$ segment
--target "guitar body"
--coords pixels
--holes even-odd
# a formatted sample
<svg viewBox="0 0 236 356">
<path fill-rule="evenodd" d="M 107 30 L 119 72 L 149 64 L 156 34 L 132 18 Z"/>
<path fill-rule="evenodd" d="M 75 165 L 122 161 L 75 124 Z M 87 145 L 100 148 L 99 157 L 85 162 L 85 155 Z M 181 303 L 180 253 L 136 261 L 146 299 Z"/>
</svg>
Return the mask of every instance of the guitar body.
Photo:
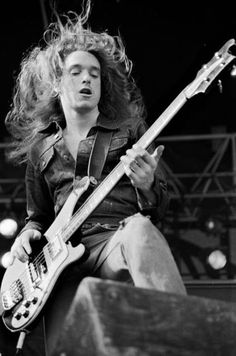
<svg viewBox="0 0 236 356">
<path fill-rule="evenodd" d="M 60 252 L 54 260 L 54 263 L 43 272 L 39 274 L 35 271 L 36 280 L 33 280 L 27 263 L 22 263 L 18 260 L 15 260 L 14 264 L 8 268 L 7 272 L 4 276 L 2 283 L 3 296 L 5 291 L 9 291 L 14 286 L 15 299 L 16 303 L 9 311 L 5 310 L 3 314 L 3 321 L 7 328 L 12 331 L 18 331 L 22 329 L 26 329 L 28 325 L 32 323 L 39 314 L 44 306 L 54 287 L 59 277 L 64 269 L 73 262 L 80 259 L 83 255 L 85 250 L 84 246 L 80 243 L 76 248 L 72 247 L 70 243 L 60 243 Z M 44 264 L 40 265 L 44 268 Z M 16 302 L 18 298 L 20 302 Z"/>
<path fill-rule="evenodd" d="M 74 247 L 71 243 L 63 240 L 61 232 L 61 226 L 69 225 L 70 221 L 75 205 L 79 198 L 89 186 L 89 180 L 86 176 L 72 192 L 54 222 L 46 232 L 45 236 L 49 242 L 43 248 L 33 261 L 25 262 L 21 262 L 16 258 L 12 265 L 8 267 L 4 275 L 1 286 L 1 296 L 3 309 L 0 311 L 2 315 L 4 323 L 8 329 L 14 332 L 28 327 L 40 313 L 52 291 L 58 279 L 62 272 L 67 266 L 81 258 L 85 252 L 85 248 L 81 243 Z"/>
<path fill-rule="evenodd" d="M 42 310 L 58 279 L 63 270 L 71 263 L 81 258 L 85 251 L 84 245 L 80 244 L 74 248 L 69 241 L 70 238 L 101 202 L 125 173 L 123 164 L 120 162 L 89 196 L 77 211 L 73 214 L 76 203 L 82 194 L 87 190 L 90 185 L 90 178 L 86 177 L 79 181 L 67 199 L 62 209 L 53 223 L 44 235 L 48 242 L 34 259 L 22 264 L 16 258 L 13 264 L 7 268 L 2 281 L 1 288 L 1 314 L 6 327 L 13 332 L 25 329 L 32 323 Z M 229 52 L 230 47 L 235 45 L 235 40 L 233 39 L 227 42 L 214 56 L 207 65 L 204 65 L 193 82 L 188 85 L 175 99 L 136 143 L 139 146 L 146 149 L 153 141 L 179 110 L 191 97 L 199 93 L 204 93 L 208 87 L 223 69 L 236 57 Z"/>
</svg>

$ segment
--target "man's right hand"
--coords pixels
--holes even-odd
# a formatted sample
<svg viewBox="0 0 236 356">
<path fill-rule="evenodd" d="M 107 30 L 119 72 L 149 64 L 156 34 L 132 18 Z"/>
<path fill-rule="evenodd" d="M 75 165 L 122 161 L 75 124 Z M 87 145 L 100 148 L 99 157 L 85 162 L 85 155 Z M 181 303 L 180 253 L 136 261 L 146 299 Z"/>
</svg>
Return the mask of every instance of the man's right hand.
<svg viewBox="0 0 236 356">
<path fill-rule="evenodd" d="M 18 258 L 21 262 L 25 262 L 29 259 L 29 255 L 32 253 L 32 249 L 29 241 L 40 240 L 41 236 L 42 236 L 40 232 L 37 230 L 33 229 L 29 229 L 24 231 L 17 237 L 12 246 L 10 252 L 10 260 L 9 264 L 11 265 L 14 261 L 15 258 Z"/>
</svg>

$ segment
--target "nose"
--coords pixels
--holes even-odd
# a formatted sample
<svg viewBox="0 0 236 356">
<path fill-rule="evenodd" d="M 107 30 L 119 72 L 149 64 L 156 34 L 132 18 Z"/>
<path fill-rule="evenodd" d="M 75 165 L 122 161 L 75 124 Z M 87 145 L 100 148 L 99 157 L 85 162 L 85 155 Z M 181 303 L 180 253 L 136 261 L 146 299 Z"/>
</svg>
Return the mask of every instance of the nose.
<svg viewBox="0 0 236 356">
<path fill-rule="evenodd" d="M 88 71 L 84 71 L 82 79 L 82 83 L 90 83 L 91 82 L 91 78 L 89 72 Z"/>
</svg>

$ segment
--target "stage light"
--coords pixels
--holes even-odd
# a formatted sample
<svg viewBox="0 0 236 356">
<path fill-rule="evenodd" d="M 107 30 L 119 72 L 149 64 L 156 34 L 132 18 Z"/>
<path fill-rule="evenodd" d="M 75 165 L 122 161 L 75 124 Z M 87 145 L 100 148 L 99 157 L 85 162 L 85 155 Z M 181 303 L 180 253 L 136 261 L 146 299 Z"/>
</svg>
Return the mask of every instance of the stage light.
<svg viewBox="0 0 236 356">
<path fill-rule="evenodd" d="M 203 229 L 206 233 L 211 234 L 215 234 L 215 235 L 223 232 L 224 228 L 223 229 L 223 224 L 221 220 L 213 216 L 211 216 L 207 218 L 204 223 L 204 229 Z"/>
<path fill-rule="evenodd" d="M 209 218 L 206 222 L 206 227 L 208 231 L 212 231 L 215 227 L 215 221 L 213 219 Z"/>
<path fill-rule="evenodd" d="M 2 267 L 6 269 L 9 266 L 10 262 L 12 259 L 10 255 L 10 251 L 8 251 L 1 255 L 0 259 L 0 263 Z"/>
<path fill-rule="evenodd" d="M 207 260 L 208 264 L 215 270 L 219 270 L 224 268 L 226 266 L 227 260 L 226 256 L 221 250 L 217 249 L 215 250 L 214 250 L 208 255 Z"/>
<path fill-rule="evenodd" d="M 13 238 L 16 233 L 18 228 L 18 224 L 16 220 L 14 218 L 10 217 L 9 218 L 5 217 L 0 223 L 0 234 L 7 238 Z"/>
</svg>

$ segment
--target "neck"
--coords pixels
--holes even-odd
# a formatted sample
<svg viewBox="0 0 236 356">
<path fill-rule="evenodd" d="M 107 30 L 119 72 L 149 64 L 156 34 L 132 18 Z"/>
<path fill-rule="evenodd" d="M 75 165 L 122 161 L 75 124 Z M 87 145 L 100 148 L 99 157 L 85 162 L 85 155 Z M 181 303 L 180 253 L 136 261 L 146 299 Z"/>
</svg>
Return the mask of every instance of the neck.
<svg viewBox="0 0 236 356">
<path fill-rule="evenodd" d="M 98 109 L 97 108 L 92 111 L 87 112 L 83 113 L 76 112 L 74 111 L 68 115 L 68 113 L 66 114 L 65 112 L 66 126 L 66 130 L 69 134 L 69 132 L 74 133 L 78 132 L 81 136 L 84 133 L 89 131 L 91 127 L 95 125 L 96 124 L 99 113 Z"/>
</svg>

